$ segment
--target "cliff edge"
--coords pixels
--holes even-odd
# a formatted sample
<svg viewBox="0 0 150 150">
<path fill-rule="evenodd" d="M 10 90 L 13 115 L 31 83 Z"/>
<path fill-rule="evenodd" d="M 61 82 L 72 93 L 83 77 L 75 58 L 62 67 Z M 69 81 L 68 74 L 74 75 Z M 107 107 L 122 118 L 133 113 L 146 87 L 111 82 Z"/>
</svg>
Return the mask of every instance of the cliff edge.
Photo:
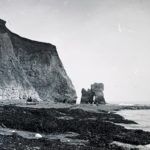
<svg viewBox="0 0 150 150">
<path fill-rule="evenodd" d="M 55 46 L 51 44 L 34 41 L 24 38 L 18 35 L 11 32 L 6 26 L 6 22 L 0 19 L 0 100 L 14 99 L 17 100 L 22 99 L 20 100 L 25 100 L 30 97 L 34 99 L 46 101 L 65 102 L 71 102 L 69 103 L 75 102 L 76 98 L 76 92 L 72 83 L 65 70 L 59 57 Z"/>
</svg>

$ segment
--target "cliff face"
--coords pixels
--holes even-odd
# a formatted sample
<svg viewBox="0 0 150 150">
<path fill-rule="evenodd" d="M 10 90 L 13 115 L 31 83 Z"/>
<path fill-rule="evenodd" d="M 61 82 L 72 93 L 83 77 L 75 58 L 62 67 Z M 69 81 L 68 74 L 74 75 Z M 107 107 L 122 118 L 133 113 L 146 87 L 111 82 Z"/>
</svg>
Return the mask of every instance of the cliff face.
<svg viewBox="0 0 150 150">
<path fill-rule="evenodd" d="M 71 102 L 75 101 L 76 97 L 76 93 L 73 86 L 71 81 L 67 75 L 59 57 L 55 46 L 50 44 L 38 42 L 23 38 L 13 33 L 7 29 L 3 20 L 0 20 L 0 100 L 11 99 L 25 99 L 29 97 L 35 98 L 39 100 L 51 101 L 64 102 Z"/>
</svg>

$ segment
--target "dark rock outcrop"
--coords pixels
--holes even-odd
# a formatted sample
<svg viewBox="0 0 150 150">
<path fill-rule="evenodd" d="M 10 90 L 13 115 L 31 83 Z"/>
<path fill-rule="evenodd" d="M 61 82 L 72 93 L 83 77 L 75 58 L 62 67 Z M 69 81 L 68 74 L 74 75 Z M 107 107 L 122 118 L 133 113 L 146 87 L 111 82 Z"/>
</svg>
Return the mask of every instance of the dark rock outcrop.
<svg viewBox="0 0 150 150">
<path fill-rule="evenodd" d="M 0 106 L 0 126 L 5 127 L 4 134 L 2 128 L 1 129 L 2 135 L 0 135 L 0 150 L 3 146 L 5 150 L 14 150 L 16 147 L 16 150 L 25 150 L 29 149 L 32 150 L 36 149 L 47 150 L 80 150 L 80 148 L 86 150 L 124 150 L 128 148 L 118 148 L 114 141 L 128 144 L 137 145 L 145 145 L 150 143 L 150 132 L 145 132 L 141 130 L 132 130 L 126 129 L 122 126 L 114 124 L 116 123 L 137 124 L 133 121 L 124 119 L 123 117 L 115 113 L 108 113 L 107 111 L 103 111 L 97 108 L 97 111 L 85 110 L 71 107 L 63 108 L 35 108 L 19 107 L 9 105 L 5 106 Z M 41 134 L 44 138 L 35 139 L 31 139 L 35 133 Z M 19 130 L 30 132 L 26 132 L 19 134 Z M 9 133 L 9 137 L 6 133 L 8 127 Z M 68 120 L 67 117 L 71 117 L 73 119 Z M 13 133 L 12 134 L 11 129 L 14 129 Z M 66 137 L 69 140 L 65 140 Z M 53 140 L 57 140 L 57 143 Z M 70 144 L 70 147 L 66 146 Z M 34 148 L 38 146 L 40 148 Z M 29 141 L 27 138 L 29 136 Z M 70 135 L 66 134 L 70 133 Z M 25 136 L 26 138 L 22 138 Z"/>
<path fill-rule="evenodd" d="M 104 92 L 103 94 L 104 88 L 104 84 L 102 83 L 95 83 L 91 85 L 91 90 L 94 94 L 95 98 L 94 103 L 97 104 L 105 104 L 106 103 L 104 97 Z"/>
<path fill-rule="evenodd" d="M 34 41 L 21 37 L 13 33 L 5 26 L 6 22 L 0 19 L 0 100 L 13 99 L 17 100 L 20 99 L 26 99 L 30 97 L 40 100 L 50 101 L 63 102 L 65 99 L 65 102 L 75 102 L 76 98 L 76 93 L 73 85 L 71 81 L 67 75 L 65 70 L 59 57 L 55 46 L 51 44 Z"/>
<path fill-rule="evenodd" d="M 91 85 L 91 89 L 88 89 L 87 91 L 84 89 L 82 89 L 81 94 L 82 92 L 81 103 L 82 103 L 89 104 L 87 103 L 93 104 L 91 103 L 99 104 L 103 104 L 107 103 L 105 101 L 103 90 L 104 92 L 104 84 L 102 83 L 95 83 Z"/>
<path fill-rule="evenodd" d="M 82 93 L 81 102 L 81 103 L 85 103 L 86 104 L 91 103 L 92 105 L 93 101 L 94 94 L 89 88 L 87 91 L 83 88 L 81 92 Z"/>
</svg>

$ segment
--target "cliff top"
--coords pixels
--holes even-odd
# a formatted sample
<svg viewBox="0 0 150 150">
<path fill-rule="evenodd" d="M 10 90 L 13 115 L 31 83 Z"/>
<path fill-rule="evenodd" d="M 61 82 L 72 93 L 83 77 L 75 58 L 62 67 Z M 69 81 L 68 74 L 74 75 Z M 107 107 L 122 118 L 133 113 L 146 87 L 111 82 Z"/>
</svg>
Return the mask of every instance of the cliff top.
<svg viewBox="0 0 150 150">
<path fill-rule="evenodd" d="M 4 21 L 6 20 L 0 19 L 0 33 L 5 33 L 6 32 L 12 35 L 13 33 L 13 36 L 20 38 L 21 38 L 25 41 L 34 43 L 38 44 L 42 44 L 50 46 L 56 48 L 56 46 L 51 44 L 51 43 L 42 42 L 29 39 L 21 36 L 15 33 L 11 32 L 11 30 L 10 30 L 6 27 L 6 23 L 8 22 Z"/>
<path fill-rule="evenodd" d="M 6 21 L 5 21 L 1 19 L 0 20 L 0 33 L 5 33 L 7 30 L 6 26 L 4 25 L 6 25 Z"/>
<path fill-rule="evenodd" d="M 0 25 L 6 26 L 5 25 L 6 23 L 7 22 L 1 19 L 0 20 Z"/>
</svg>

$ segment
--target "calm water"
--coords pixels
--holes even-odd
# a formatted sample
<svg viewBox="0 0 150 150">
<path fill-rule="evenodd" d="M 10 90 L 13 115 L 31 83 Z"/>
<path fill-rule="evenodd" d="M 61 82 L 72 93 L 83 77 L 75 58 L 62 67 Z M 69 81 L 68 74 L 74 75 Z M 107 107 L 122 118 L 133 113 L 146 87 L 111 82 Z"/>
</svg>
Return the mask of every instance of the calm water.
<svg viewBox="0 0 150 150">
<path fill-rule="evenodd" d="M 126 119 L 132 120 L 138 123 L 138 125 L 133 124 L 129 125 L 127 125 L 121 124 L 127 128 L 132 129 L 141 129 L 145 131 L 149 131 L 150 133 L 150 110 L 122 110 L 116 113 L 122 116 Z"/>
</svg>

